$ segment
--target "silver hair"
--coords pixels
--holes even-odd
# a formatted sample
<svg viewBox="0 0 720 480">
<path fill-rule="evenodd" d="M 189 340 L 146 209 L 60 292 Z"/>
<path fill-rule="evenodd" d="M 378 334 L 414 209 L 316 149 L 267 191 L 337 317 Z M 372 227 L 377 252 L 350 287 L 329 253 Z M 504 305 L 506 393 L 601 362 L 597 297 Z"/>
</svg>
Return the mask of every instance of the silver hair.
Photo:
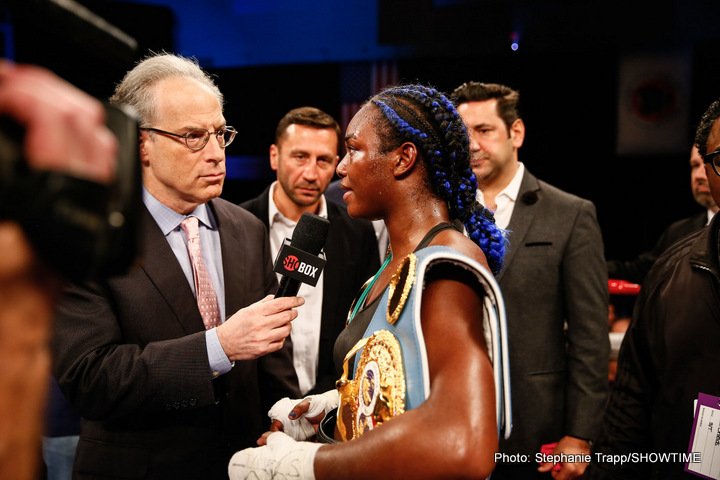
<svg viewBox="0 0 720 480">
<path fill-rule="evenodd" d="M 169 77 L 185 77 L 194 79 L 211 89 L 221 106 L 223 105 L 223 96 L 212 77 L 201 69 L 197 60 L 163 52 L 158 54 L 152 54 L 139 62 L 134 68 L 130 70 L 116 87 L 114 94 L 109 99 L 110 103 L 114 105 L 123 104 L 128 105 L 135 109 L 141 126 L 145 126 L 153 121 L 156 108 L 152 87 L 158 82 Z"/>
</svg>

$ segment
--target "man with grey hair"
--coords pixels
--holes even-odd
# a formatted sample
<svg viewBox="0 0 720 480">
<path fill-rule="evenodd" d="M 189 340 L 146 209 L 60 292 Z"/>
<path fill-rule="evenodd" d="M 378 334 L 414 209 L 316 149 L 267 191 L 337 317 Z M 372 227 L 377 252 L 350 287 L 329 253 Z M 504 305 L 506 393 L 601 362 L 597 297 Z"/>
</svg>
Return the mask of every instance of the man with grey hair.
<svg viewBox="0 0 720 480">
<path fill-rule="evenodd" d="M 220 199 L 225 176 L 225 150 L 237 132 L 224 121 L 222 95 L 211 78 L 192 60 L 170 54 L 151 55 L 132 69 L 118 86 L 110 102 L 132 106 L 138 113 L 141 133 L 139 149 L 144 185 L 139 259 L 128 273 L 105 281 L 69 287 L 58 309 L 53 339 L 54 372 L 65 395 L 84 418 L 74 469 L 75 478 L 145 478 L 202 479 L 227 478 L 227 463 L 233 451 L 253 444 L 267 426 L 262 424 L 268 406 L 283 396 L 297 395 L 297 379 L 291 366 L 289 345 L 285 342 L 302 301 L 299 297 L 271 298 L 278 285 L 272 267 L 267 233 L 262 223 L 243 209 Z"/>
</svg>

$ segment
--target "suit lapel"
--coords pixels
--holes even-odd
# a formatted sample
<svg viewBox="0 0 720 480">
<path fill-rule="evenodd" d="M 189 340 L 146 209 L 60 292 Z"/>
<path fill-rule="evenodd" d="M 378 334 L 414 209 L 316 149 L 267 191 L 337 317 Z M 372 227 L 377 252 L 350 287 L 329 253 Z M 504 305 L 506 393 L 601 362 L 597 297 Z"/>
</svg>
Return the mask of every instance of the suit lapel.
<svg viewBox="0 0 720 480">
<path fill-rule="evenodd" d="M 246 305 L 244 292 L 242 292 L 240 286 L 247 283 L 249 276 L 247 262 L 237 261 L 248 253 L 243 249 L 248 248 L 242 240 L 235 235 L 236 230 L 232 224 L 233 220 L 218 201 L 212 200 L 209 204 L 214 213 L 220 235 L 223 273 L 225 288 L 225 313 L 227 317 Z"/>
<path fill-rule="evenodd" d="M 501 279 L 506 271 L 512 263 L 516 253 L 520 247 L 524 242 L 531 225 L 536 217 L 538 204 L 541 200 L 539 193 L 540 189 L 537 179 L 526 169 L 524 174 L 510 221 L 508 227 L 509 232 L 508 237 L 509 243 L 509 247 L 506 251 L 504 262 L 504 266 L 497 279 Z"/>
<path fill-rule="evenodd" d="M 324 250 L 328 261 L 325 269 L 323 273 L 323 286 L 324 290 L 322 304 L 321 336 L 332 335 L 332 330 L 327 323 L 337 320 L 330 318 L 326 318 L 325 312 L 334 312 L 337 307 L 338 296 L 327 293 L 336 291 L 337 286 L 343 284 L 343 270 L 345 267 L 345 263 L 337 260 L 353 253 L 348 251 L 348 247 L 342 243 L 344 241 L 342 233 L 337 230 L 342 227 L 335 211 L 336 207 L 328 201 L 327 204 L 328 218 L 330 225 Z"/>
<path fill-rule="evenodd" d="M 204 326 L 192 291 L 176 258 L 162 232 L 146 208 L 143 208 L 143 253 L 142 268 L 146 274 L 173 311 L 178 321 L 187 333 L 192 333 L 204 330 Z"/>
<path fill-rule="evenodd" d="M 257 207 L 257 215 L 263 223 L 268 230 L 269 228 L 269 204 L 270 190 L 272 185 L 268 186 L 258 198 Z"/>
<path fill-rule="evenodd" d="M 709 224 L 708 219 L 708 215 L 707 210 L 704 210 L 704 211 L 700 213 L 694 218 L 694 222 L 693 223 L 696 228 L 696 230 L 699 230 Z"/>
<path fill-rule="evenodd" d="M 258 196 L 243 202 L 239 206 L 250 212 L 263 222 L 263 223 L 269 231 L 269 201 L 270 191 L 272 184 L 271 184 Z"/>
</svg>

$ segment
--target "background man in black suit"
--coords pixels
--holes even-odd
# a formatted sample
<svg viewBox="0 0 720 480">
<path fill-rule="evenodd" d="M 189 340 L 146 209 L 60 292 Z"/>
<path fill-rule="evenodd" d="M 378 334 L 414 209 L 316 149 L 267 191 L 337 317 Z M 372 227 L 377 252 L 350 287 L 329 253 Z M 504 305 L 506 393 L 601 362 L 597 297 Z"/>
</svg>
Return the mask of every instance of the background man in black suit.
<svg viewBox="0 0 720 480">
<path fill-rule="evenodd" d="M 703 211 L 672 223 L 662 234 L 652 250 L 642 253 L 634 259 L 625 261 L 617 260 L 611 260 L 607 262 L 609 278 L 618 278 L 637 283 L 643 283 L 645 277 L 657 258 L 669 247 L 681 239 L 699 230 L 708 224 L 718 210 L 718 206 L 713 199 L 710 191 L 703 161 L 698 151 L 697 146 L 693 145 L 690 155 L 691 188 L 693 197 L 698 204 L 703 207 Z"/>
<path fill-rule="evenodd" d="M 338 161 L 338 147 L 341 133 L 339 125 L 330 115 L 314 107 L 302 107 L 291 110 L 280 121 L 276 129 L 275 142 L 270 148 L 270 166 L 277 174 L 277 181 L 271 184 L 261 195 L 241 204 L 269 227 L 272 256 L 276 256 L 285 238 L 290 238 L 297 222 L 303 213 L 308 212 L 325 217 L 331 222 L 324 251 L 328 262 L 316 287 L 302 285 L 298 295 L 307 299 L 292 327 L 293 361 L 302 394 L 321 393 L 333 388 L 338 377 L 332 358 L 333 345 L 337 336 L 344 327 L 348 311 L 355 295 L 365 281 L 379 269 L 379 255 L 374 231 L 369 221 L 351 219 L 343 208 L 326 200 L 324 194 L 334 174 Z"/>
<path fill-rule="evenodd" d="M 267 426 L 264 421 L 267 405 L 297 390 L 297 378 L 276 356 L 290 355 L 285 341 L 302 300 L 297 297 L 270 299 L 278 284 L 272 269 L 266 230 L 259 221 L 235 205 L 219 199 L 225 176 L 225 147 L 233 141 L 235 130 L 227 126 L 223 114 L 223 97 L 211 78 L 193 61 L 167 53 L 146 58 L 127 73 L 110 102 L 129 105 L 137 111 L 140 124 L 140 156 L 144 185 L 139 258 L 128 274 L 69 288 L 58 309 L 53 340 L 54 372 L 63 391 L 84 419 L 74 469 L 74 478 L 227 479 L 227 463 L 234 450 L 251 445 Z M 194 248 L 193 224 L 199 232 L 199 253 Z"/>
</svg>

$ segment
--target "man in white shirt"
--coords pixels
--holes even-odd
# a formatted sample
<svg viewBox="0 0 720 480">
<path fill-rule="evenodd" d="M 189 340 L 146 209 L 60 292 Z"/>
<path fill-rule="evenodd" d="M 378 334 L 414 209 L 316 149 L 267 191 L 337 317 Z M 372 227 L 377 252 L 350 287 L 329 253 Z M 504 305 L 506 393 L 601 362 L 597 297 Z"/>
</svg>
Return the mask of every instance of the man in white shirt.
<svg viewBox="0 0 720 480">
<path fill-rule="evenodd" d="M 333 176 L 339 159 L 340 127 L 330 115 L 314 107 L 300 107 L 290 111 L 280 121 L 276 130 L 275 141 L 269 148 L 270 165 L 278 177 L 260 196 L 240 204 L 266 224 L 270 232 L 271 255 L 275 258 L 284 240 L 291 237 L 298 220 L 306 212 L 329 218 L 330 227 L 324 251 L 327 263 L 316 286 L 302 285 L 297 295 L 307 300 L 292 327 L 293 361 L 302 394 L 324 392 L 333 387 L 338 375 L 332 360 L 332 350 L 335 339 L 344 326 L 348 310 L 356 293 L 362 285 L 379 267 L 379 259 L 374 231 L 370 222 L 350 218 L 344 210 L 326 199 L 324 194 Z"/>
<path fill-rule="evenodd" d="M 508 230 L 509 245 L 502 270 L 497 276 L 507 308 L 513 411 L 513 430 L 509 440 L 500 440 L 499 451 L 506 455 L 519 454 L 529 462 L 498 463 L 493 480 L 548 478 L 547 472 L 554 468 L 553 477 L 573 479 L 581 475 L 588 464 L 578 461 L 535 463 L 535 455 L 545 445 L 557 458 L 580 459 L 591 450 L 589 444 L 597 433 L 607 393 L 607 365 L 609 354 L 607 327 L 608 296 L 603 244 L 594 206 L 591 202 L 560 190 L 534 177 L 517 158 L 525 136 L 525 125 L 518 112 L 519 93 L 504 85 L 469 82 L 455 89 L 452 98 L 468 130 L 470 140 L 471 166 L 477 178 L 479 201 L 494 212 L 498 226 Z"/>
</svg>

